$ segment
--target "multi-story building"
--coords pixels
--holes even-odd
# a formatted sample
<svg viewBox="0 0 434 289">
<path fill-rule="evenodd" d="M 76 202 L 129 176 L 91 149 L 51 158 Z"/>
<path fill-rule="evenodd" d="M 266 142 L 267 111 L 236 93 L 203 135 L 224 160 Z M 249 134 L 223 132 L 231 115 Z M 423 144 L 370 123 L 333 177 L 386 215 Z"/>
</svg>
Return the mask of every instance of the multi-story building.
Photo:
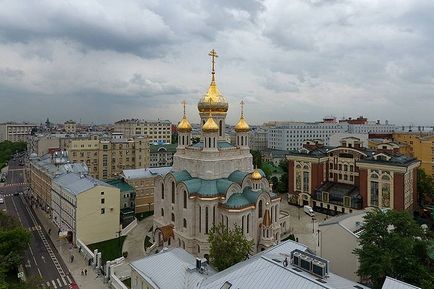
<svg viewBox="0 0 434 289">
<path fill-rule="evenodd" d="M 208 235 L 213 225 L 220 223 L 229 228 L 233 228 L 238 225 L 246 238 L 254 242 L 253 251 L 260 251 L 280 242 L 280 237 L 289 224 L 289 216 L 280 211 L 280 197 L 272 191 L 268 181 L 261 170 L 254 170 L 249 145 L 249 135 L 250 127 L 246 121 L 242 109 L 240 119 L 235 126 L 236 143 L 232 144 L 226 140 L 225 125 L 228 108 L 228 102 L 218 89 L 215 79 L 215 72 L 213 68 L 211 83 L 207 92 L 199 102 L 198 107 L 201 122 L 201 141 L 195 144 L 191 142 L 192 127 L 185 114 L 178 125 L 178 147 L 173 159 L 173 171 L 162 177 L 156 176 L 154 200 L 155 207 L 154 218 L 155 240 L 159 246 L 178 246 L 195 255 L 207 257 L 209 253 Z M 215 51 L 210 54 L 215 56 Z"/>
<path fill-rule="evenodd" d="M 326 146 L 331 145 L 331 136 L 338 133 L 361 134 L 390 134 L 397 128 L 392 124 L 376 122 L 368 122 L 366 118 L 360 117 L 356 119 L 347 119 L 337 122 L 335 118 L 326 118 L 321 122 L 314 122 L 310 123 L 302 122 L 276 122 L 275 126 L 271 123 L 267 123 L 268 131 L 268 149 L 288 150 L 301 149 L 305 140 L 314 139 L 319 139 L 323 141 Z"/>
<path fill-rule="evenodd" d="M 268 133 L 267 130 L 263 129 L 257 129 L 255 130 L 250 132 L 250 147 L 252 150 L 256 150 L 261 151 L 267 149 L 267 137 Z"/>
<path fill-rule="evenodd" d="M 36 128 L 36 125 L 28 123 L 15 123 L 9 122 L 11 123 L 4 123 L 0 124 L 0 142 L 4 141 L 19 142 L 27 142 L 27 137 L 31 134 L 32 130 L 32 129 Z"/>
<path fill-rule="evenodd" d="M 40 157 L 35 154 L 30 155 L 29 170 L 29 184 L 32 191 L 32 197 L 45 211 L 50 212 L 51 210 L 51 194 L 52 180 L 57 176 L 72 172 L 80 174 L 88 174 L 88 169 L 86 165 L 82 163 L 70 163 L 65 151 L 55 151 Z"/>
<path fill-rule="evenodd" d="M 149 144 L 146 137 L 138 137 L 126 139 L 108 139 L 100 138 L 95 136 L 91 139 L 74 139 L 68 144 L 67 149 L 69 158 L 75 162 L 83 162 L 89 167 L 89 174 L 93 177 L 100 179 L 111 179 L 118 178 L 124 169 L 144 168 L 149 166 Z"/>
<path fill-rule="evenodd" d="M 47 134 L 48 135 L 44 135 L 40 134 L 42 135 L 35 135 L 29 136 L 27 144 L 27 148 L 29 155 L 33 153 L 34 153 L 38 156 L 42 156 L 56 150 L 61 150 L 62 148 L 62 138 L 57 135 Z M 66 147 L 64 146 L 63 146 L 64 149 Z"/>
<path fill-rule="evenodd" d="M 171 171 L 172 167 L 161 167 L 157 168 L 145 168 L 128 170 L 124 170 L 121 175 L 122 180 L 128 184 L 134 189 L 135 195 L 134 203 L 135 205 L 135 213 L 141 213 L 155 210 L 154 209 L 154 202 L 155 180 L 156 176 L 164 177 L 167 173 Z"/>
<path fill-rule="evenodd" d="M 65 133 L 71 134 L 75 134 L 77 131 L 77 123 L 75 121 L 71 120 L 64 122 L 64 129 Z"/>
<path fill-rule="evenodd" d="M 370 150 L 362 147 L 359 138 L 343 138 L 339 147 L 328 147 L 319 142 L 306 144 L 303 149 L 298 152 L 292 151 L 288 153 L 288 177 L 289 201 L 299 205 L 310 205 L 316 210 L 325 211 L 329 213 L 350 213 L 354 210 L 370 207 L 387 208 L 403 211 L 411 211 L 416 209 L 417 201 L 417 172 L 420 162 L 414 158 L 399 154 L 399 148 L 382 144 L 375 150 Z"/>
<path fill-rule="evenodd" d="M 52 220 L 61 231 L 68 233 L 74 244 L 78 239 L 87 244 L 95 243 L 115 238 L 119 236 L 120 227 L 119 223 L 120 207 L 120 193 L 119 189 L 96 179 L 83 174 L 71 173 L 67 173 L 53 179 L 51 194 Z"/>
<path fill-rule="evenodd" d="M 421 161 L 421 169 L 423 169 L 427 175 L 434 177 L 434 133 L 430 132 L 428 133 L 414 132 L 400 132 L 393 134 L 393 139 L 397 142 L 409 146 L 409 155 L 414 157 Z"/>
<path fill-rule="evenodd" d="M 164 120 L 150 121 L 135 119 L 128 119 L 126 120 L 122 120 L 115 122 L 114 127 L 114 132 L 124 133 L 123 134 L 126 138 L 138 136 L 147 136 L 149 141 L 152 142 L 171 143 L 172 138 L 171 123 L 169 120 Z"/>
<path fill-rule="evenodd" d="M 173 162 L 173 155 L 175 154 L 177 145 L 175 144 L 150 144 L 150 167 L 165 167 L 172 166 Z"/>
</svg>

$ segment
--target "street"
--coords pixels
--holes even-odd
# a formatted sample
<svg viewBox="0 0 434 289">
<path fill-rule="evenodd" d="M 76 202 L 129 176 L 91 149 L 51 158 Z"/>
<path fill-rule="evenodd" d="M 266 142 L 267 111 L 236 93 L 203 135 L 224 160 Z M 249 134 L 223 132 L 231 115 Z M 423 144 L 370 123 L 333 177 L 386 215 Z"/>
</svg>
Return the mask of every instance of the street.
<svg viewBox="0 0 434 289">
<path fill-rule="evenodd" d="M 30 231 L 32 236 L 23 260 L 23 265 L 26 277 L 36 276 L 43 279 L 42 288 L 68 288 L 73 279 L 63 261 L 60 257 L 54 245 L 43 228 L 32 207 L 27 202 L 25 195 L 27 188 L 25 181 L 25 166 L 20 165 L 22 158 L 9 160 L 9 168 L 4 186 L 0 187 L 0 194 L 3 195 L 5 203 L 0 205 L 0 210 L 18 218 L 22 225 Z M 51 232 L 52 235 L 58 232 Z"/>
</svg>

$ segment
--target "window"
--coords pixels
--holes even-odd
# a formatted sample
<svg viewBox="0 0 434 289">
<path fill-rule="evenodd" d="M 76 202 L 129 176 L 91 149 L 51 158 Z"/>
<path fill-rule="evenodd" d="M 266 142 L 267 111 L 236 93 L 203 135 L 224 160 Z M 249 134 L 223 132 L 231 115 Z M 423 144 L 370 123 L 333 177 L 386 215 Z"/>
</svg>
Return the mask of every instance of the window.
<svg viewBox="0 0 434 289">
<path fill-rule="evenodd" d="M 175 201 L 175 182 L 172 182 L 172 202 L 174 205 Z"/>
<path fill-rule="evenodd" d="M 209 221 L 208 207 L 205 207 L 205 234 L 208 234 L 209 224 L 208 219 Z"/>
<path fill-rule="evenodd" d="M 183 227 L 186 228 L 187 228 L 187 222 L 185 218 L 183 220 Z"/>
<path fill-rule="evenodd" d="M 105 214 L 105 208 L 101 208 L 101 214 Z"/>
<path fill-rule="evenodd" d="M 172 222 L 175 222 L 175 216 L 173 212 L 171 215 L 171 218 Z"/>
<path fill-rule="evenodd" d="M 260 200 L 258 206 L 258 218 L 262 218 L 262 200 Z"/>
<path fill-rule="evenodd" d="M 161 216 L 164 217 L 164 210 L 165 209 L 161 208 Z"/>
<path fill-rule="evenodd" d="M 202 220 L 201 222 L 202 218 L 201 213 L 201 208 L 200 205 L 198 209 L 199 221 L 199 234 L 201 231 L 201 226 Z"/>
<path fill-rule="evenodd" d="M 370 184 L 371 185 L 370 192 L 370 205 L 373 206 L 377 207 L 378 206 L 379 188 L 378 184 L 380 184 L 376 181 L 371 181 Z"/>
<path fill-rule="evenodd" d="M 162 182 L 161 187 L 161 199 L 164 199 L 164 185 Z"/>
<path fill-rule="evenodd" d="M 249 232 L 249 228 L 250 218 L 250 214 L 247 215 L 246 230 L 247 235 Z"/>
<path fill-rule="evenodd" d="M 101 204 L 104 204 L 105 203 L 105 199 L 103 197 L 101 200 Z"/>
<path fill-rule="evenodd" d="M 183 201 L 184 205 L 183 203 L 184 206 L 183 206 L 186 210 L 187 208 L 187 193 L 188 192 L 184 191 L 184 200 Z"/>
<path fill-rule="evenodd" d="M 101 195 L 104 195 L 104 192 L 101 192 Z"/>
<path fill-rule="evenodd" d="M 245 221 L 245 216 L 242 216 L 242 220 L 241 225 L 242 232 L 244 235 L 245 230 L 244 232 L 245 225 L 244 227 Z"/>
</svg>

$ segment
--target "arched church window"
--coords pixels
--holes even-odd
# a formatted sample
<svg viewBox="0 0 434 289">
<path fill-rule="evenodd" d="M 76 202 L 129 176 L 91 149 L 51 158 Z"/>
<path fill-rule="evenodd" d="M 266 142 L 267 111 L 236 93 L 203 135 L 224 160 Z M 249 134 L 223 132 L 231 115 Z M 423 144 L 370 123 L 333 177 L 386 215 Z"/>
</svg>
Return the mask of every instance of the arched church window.
<svg viewBox="0 0 434 289">
<path fill-rule="evenodd" d="M 164 199 L 164 183 L 161 183 L 161 199 Z"/>
<path fill-rule="evenodd" d="M 219 123 L 219 136 L 221 137 L 223 134 L 222 129 L 223 131 L 222 126 L 222 120 L 220 120 Z"/>
<path fill-rule="evenodd" d="M 209 220 L 208 207 L 205 207 L 205 234 L 208 234 L 209 224 Z"/>
<path fill-rule="evenodd" d="M 262 209 L 263 203 L 262 205 L 262 200 L 260 200 L 258 206 L 258 218 L 262 218 Z"/>
<path fill-rule="evenodd" d="M 187 193 L 184 189 L 183 207 L 186 209 L 187 207 Z"/>
<path fill-rule="evenodd" d="M 186 228 L 187 228 L 187 222 L 185 218 L 183 220 L 183 227 Z"/>
<path fill-rule="evenodd" d="M 164 210 L 165 209 L 161 208 L 161 216 L 164 217 Z"/>
<path fill-rule="evenodd" d="M 172 200 L 171 200 L 174 205 L 175 201 L 175 182 L 172 182 L 172 193 L 171 191 L 172 195 Z"/>
<path fill-rule="evenodd" d="M 175 222 L 175 216 L 173 212 L 171 215 L 171 218 L 172 222 Z"/>
<path fill-rule="evenodd" d="M 243 214 L 242 218 L 241 227 L 243 235 L 245 231 L 244 228 L 245 230 L 245 224 L 244 226 L 245 222 L 245 217 Z"/>
</svg>

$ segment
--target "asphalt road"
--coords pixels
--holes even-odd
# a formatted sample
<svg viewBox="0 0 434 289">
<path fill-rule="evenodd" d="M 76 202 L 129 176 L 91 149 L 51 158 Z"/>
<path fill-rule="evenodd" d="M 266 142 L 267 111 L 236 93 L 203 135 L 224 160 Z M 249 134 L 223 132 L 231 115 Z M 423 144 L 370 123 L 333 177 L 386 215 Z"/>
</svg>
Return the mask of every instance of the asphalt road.
<svg viewBox="0 0 434 289">
<path fill-rule="evenodd" d="M 27 202 L 25 195 L 26 190 L 24 166 L 20 166 L 21 159 L 9 160 L 9 168 L 5 185 L 0 188 L 0 192 L 3 196 L 5 203 L 0 205 L 0 210 L 6 211 L 6 213 L 17 217 L 23 226 L 29 230 L 32 234 L 29 248 L 25 253 L 23 263 L 25 271 L 27 277 L 36 276 L 42 279 L 41 288 L 68 288 L 73 280 L 59 254 L 38 219 L 32 208 Z"/>
</svg>

